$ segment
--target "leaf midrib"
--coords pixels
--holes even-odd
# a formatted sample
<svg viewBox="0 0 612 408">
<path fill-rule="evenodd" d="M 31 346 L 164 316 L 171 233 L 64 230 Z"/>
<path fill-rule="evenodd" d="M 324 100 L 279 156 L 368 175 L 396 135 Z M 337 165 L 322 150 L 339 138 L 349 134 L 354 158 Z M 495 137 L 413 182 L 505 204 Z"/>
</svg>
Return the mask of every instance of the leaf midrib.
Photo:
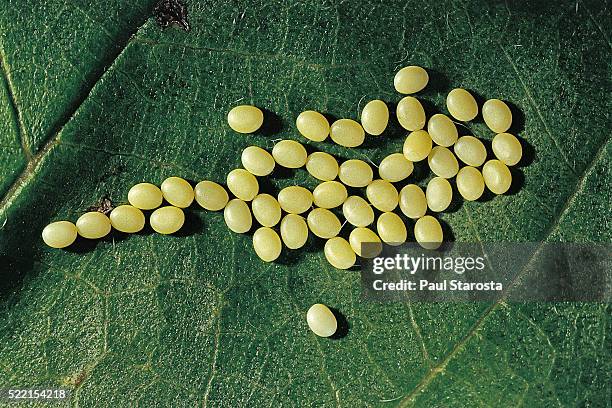
<svg viewBox="0 0 612 408">
<path fill-rule="evenodd" d="M 27 139 L 27 136 L 23 120 L 14 92 L 14 87 L 6 59 L 3 42 L 0 39 L 0 65 L 3 82 L 4 80 L 8 100 L 13 118 L 15 128 L 20 145 L 26 161 L 30 161 L 32 158 L 32 152 Z"/>
<path fill-rule="evenodd" d="M 54 147 L 58 144 L 63 130 L 73 119 L 97 86 L 114 66 L 132 41 L 134 36 L 147 23 L 152 11 L 148 9 L 140 17 L 134 28 L 125 36 L 126 40 L 103 59 L 103 67 L 97 75 L 69 108 L 59 121 L 42 141 L 43 146 L 34 153 L 27 140 L 26 129 L 22 119 L 22 115 L 14 97 L 13 85 L 10 79 L 10 71 L 5 55 L 3 44 L 0 44 L 0 62 L 3 78 L 6 83 L 10 103 L 17 124 L 20 143 L 26 159 L 26 166 L 14 180 L 0 201 L 0 214 L 4 214 L 21 191 L 34 177 L 38 168 Z"/>
</svg>

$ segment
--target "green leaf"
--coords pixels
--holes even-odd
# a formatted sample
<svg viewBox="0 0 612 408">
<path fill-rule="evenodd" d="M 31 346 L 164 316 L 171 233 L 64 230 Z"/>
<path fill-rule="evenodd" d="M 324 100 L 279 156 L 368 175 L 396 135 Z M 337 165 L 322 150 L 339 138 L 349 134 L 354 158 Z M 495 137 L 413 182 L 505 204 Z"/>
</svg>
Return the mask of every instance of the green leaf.
<svg viewBox="0 0 612 408">
<path fill-rule="evenodd" d="M 67 2 L 50 0 L 23 7 L 14 2 L 0 6 L 2 77 L 0 187 L 0 266 L 3 273 L 0 316 L 0 387 L 50 385 L 73 389 L 73 406 L 123 406 L 137 402 L 143 406 L 246 405 L 551 406 L 607 406 L 610 393 L 610 307 L 606 304 L 374 304 L 360 300 L 359 274 L 328 267 L 318 242 L 286 255 L 280 263 L 263 264 L 253 252 L 249 236 L 229 233 L 220 214 L 191 209 L 185 230 L 173 237 L 145 233 L 103 240 L 64 251 L 45 248 L 39 233 L 49 221 L 75 218 L 106 195 L 120 204 L 134 182 L 160 182 L 169 175 L 223 182 L 228 171 L 240 165 L 240 151 L 251 143 L 269 148 L 278 137 L 299 139 L 292 121 L 302 109 L 316 109 L 338 117 L 356 118 L 367 99 L 380 98 L 392 104 L 400 100 L 391 83 L 397 68 L 414 63 L 431 69 L 432 81 L 422 96 L 432 111 L 445 111 L 444 96 L 453 87 L 467 87 L 483 98 L 501 98 L 514 104 L 515 131 L 524 141 L 531 162 L 515 171 L 514 193 L 481 202 L 462 203 L 440 217 L 456 241 L 537 241 L 610 242 L 611 156 L 609 109 L 611 15 L 604 2 L 338 2 L 188 2 L 191 31 L 160 29 L 150 17 L 152 1 Z M 279 131 L 253 135 L 235 135 L 225 123 L 226 112 L 241 101 L 264 107 L 282 119 Z M 345 314 L 350 331 L 339 340 L 316 338 L 306 327 L 305 310 L 320 301 Z M 394 125 L 386 136 L 356 150 L 312 142 L 311 147 L 346 157 L 368 158 L 375 162 L 400 149 L 405 135 Z M 314 185 L 304 170 L 273 178 L 265 187 L 271 191 L 292 183 Z M 485 140 L 493 138 L 483 123 L 475 122 L 469 131 Z"/>
</svg>

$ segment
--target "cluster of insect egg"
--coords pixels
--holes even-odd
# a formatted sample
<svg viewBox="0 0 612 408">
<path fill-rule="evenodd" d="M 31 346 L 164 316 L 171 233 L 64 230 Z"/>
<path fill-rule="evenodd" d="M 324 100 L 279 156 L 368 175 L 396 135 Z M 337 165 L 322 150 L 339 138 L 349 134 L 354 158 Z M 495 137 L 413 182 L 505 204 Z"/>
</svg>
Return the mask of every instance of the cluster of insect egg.
<svg viewBox="0 0 612 408">
<path fill-rule="evenodd" d="M 324 250 L 326 258 L 335 268 L 346 269 L 355 265 L 356 256 L 373 257 L 381 251 L 383 242 L 395 246 L 406 241 L 408 234 L 405 224 L 394 211 L 398 206 L 404 215 L 415 220 L 414 235 L 417 242 L 427 248 L 437 248 L 443 241 L 442 229 L 438 221 L 426 212 L 443 212 L 452 201 L 452 187 L 448 180 L 455 177 L 458 191 L 467 200 L 476 200 L 483 194 L 485 186 L 498 195 L 506 192 L 511 185 L 511 174 L 507 166 L 517 164 L 521 157 L 521 145 L 517 138 L 506 132 L 511 125 L 512 115 L 507 105 L 498 99 L 488 100 L 481 110 L 486 124 L 497 133 L 492 144 L 496 159 L 486 161 L 487 153 L 483 143 L 473 136 L 459 136 L 455 123 L 445 114 L 435 114 L 427 121 L 420 101 L 411 95 L 399 100 L 396 113 L 400 125 L 410 132 L 404 143 L 403 152 L 391 154 L 382 160 L 378 168 L 379 178 L 375 180 L 373 168 L 363 160 L 351 159 L 339 164 L 332 155 L 322 152 L 307 153 L 303 145 L 296 141 L 286 139 L 276 144 L 271 153 L 257 146 L 247 147 L 240 157 L 244 168 L 231 171 L 227 176 L 227 187 L 236 198 L 231 199 L 224 187 L 211 181 L 202 181 L 194 188 L 186 181 L 177 177 L 169 177 L 158 187 L 149 183 L 136 184 L 128 194 L 129 205 L 122 205 L 113 209 L 108 217 L 100 212 L 89 212 L 81 216 L 75 224 L 65 221 L 54 222 L 43 230 L 43 239 L 50 246 L 61 249 L 73 243 L 77 235 L 94 240 L 106 236 L 112 227 L 125 233 L 136 233 L 144 228 L 145 216 L 142 210 L 153 210 L 149 219 L 152 229 L 163 234 L 175 233 L 182 227 L 185 217 L 182 209 L 188 207 L 195 199 L 203 208 L 214 211 L 223 209 L 226 224 L 233 232 L 246 233 L 252 228 L 254 218 L 261 226 L 253 234 L 253 244 L 258 257 L 269 262 L 277 259 L 281 252 L 283 243 L 288 249 L 297 249 L 305 245 L 309 232 L 327 240 Z M 314 111 L 304 111 L 296 118 L 296 126 L 301 135 L 312 141 L 323 142 L 329 136 L 335 143 L 347 147 L 357 147 L 365 141 L 365 133 L 376 136 L 383 133 L 389 121 L 389 110 L 382 100 L 372 100 L 364 106 L 359 123 L 351 119 L 339 119 L 330 125 L 324 115 Z M 260 192 L 257 177 L 269 176 L 277 165 L 293 169 L 304 167 L 314 177 L 322 182 L 312 191 L 298 185 L 285 188 L 276 197 Z M 255 106 L 242 105 L 234 108 L 228 113 L 228 122 L 231 128 L 240 133 L 253 133 L 263 125 L 263 112 Z M 447 96 L 447 109 L 459 121 L 470 121 L 478 115 L 478 106 L 473 96 L 465 89 L 454 89 Z M 428 84 L 428 74 L 423 68 L 412 66 L 401 69 L 395 76 L 394 84 L 397 91 L 404 94 L 420 92 Z M 425 193 L 417 184 L 408 184 L 398 192 L 393 183 L 405 180 L 413 171 L 413 163 L 426 159 L 435 176 L 428 184 Z M 338 236 L 342 227 L 340 219 L 330 210 L 341 206 L 345 220 L 354 227 L 347 240 Z M 348 196 L 347 187 L 365 188 L 367 200 L 357 195 Z M 373 207 L 380 211 L 376 224 L 376 232 L 369 228 L 375 221 Z M 362 252 L 362 243 L 369 243 L 367 253 Z M 467 165 L 460 169 L 457 157 Z M 273 228 L 279 224 L 280 236 Z M 164 198 L 169 205 L 161 207 Z"/>
<path fill-rule="evenodd" d="M 492 143 L 495 159 L 487 161 L 487 152 L 483 142 L 472 136 L 460 136 L 455 123 L 445 114 L 435 114 L 427 121 L 423 107 L 417 97 L 407 96 L 398 102 L 396 114 L 400 125 L 410 132 L 405 141 L 402 152 L 394 153 L 384 158 L 378 168 L 379 178 L 375 180 L 373 168 L 363 160 L 351 159 L 339 164 L 332 155 L 320 151 L 309 154 L 298 141 L 284 140 L 274 146 L 272 154 L 257 146 L 247 147 L 242 154 L 243 169 L 232 170 L 227 179 L 228 188 L 237 197 L 225 208 L 225 220 L 231 230 L 240 233 L 250 231 L 252 224 L 251 212 L 246 202 L 251 201 L 252 214 L 261 226 L 254 234 L 253 243 L 256 252 L 264 261 L 273 261 L 280 255 L 283 243 L 290 249 L 301 248 L 306 242 L 309 231 L 326 241 L 324 252 L 327 259 L 335 268 L 346 269 L 355 265 L 357 257 L 374 257 L 380 253 L 383 244 L 398 245 L 406 241 L 408 234 L 405 224 L 394 211 L 398 206 L 404 215 L 415 220 L 414 231 L 415 240 L 424 247 L 432 249 L 439 247 L 443 240 L 442 227 L 435 217 L 426 214 L 428 209 L 434 213 L 446 210 L 452 201 L 452 188 L 449 180 L 454 177 L 459 192 L 465 200 L 476 200 L 483 194 L 485 186 L 495 194 L 503 194 L 509 189 L 512 178 L 508 166 L 518 164 L 522 154 L 521 144 L 516 137 L 506 132 L 512 123 L 512 113 L 505 103 L 496 99 L 486 101 L 481 110 L 486 125 L 497 134 Z M 345 147 L 357 147 L 364 142 L 366 133 L 377 136 L 383 133 L 389 121 L 389 110 L 382 100 L 373 100 L 366 104 L 361 115 L 361 124 L 351 119 L 339 119 L 330 125 L 324 115 L 314 111 L 303 111 L 296 119 L 296 126 L 301 135 L 312 141 L 323 142 L 328 136 L 336 143 Z M 300 186 L 292 186 L 282 189 L 276 198 L 268 194 L 259 194 L 257 178 L 272 174 L 276 164 L 289 168 L 305 167 L 312 176 L 322 182 L 312 191 Z M 479 110 L 475 98 L 465 89 L 454 89 L 447 96 L 447 107 L 452 117 L 463 122 L 474 120 Z M 264 114 L 254 106 L 242 105 L 231 109 L 227 123 L 238 133 L 251 133 L 260 128 Z M 404 94 L 420 92 L 428 84 L 428 74 L 423 68 L 412 66 L 401 69 L 396 75 L 394 82 L 397 91 Z M 427 185 L 425 192 L 416 184 L 408 184 L 398 191 L 393 184 L 405 180 L 413 172 L 413 163 L 426 159 L 435 176 Z M 338 236 L 342 226 L 340 219 L 330 210 L 341 206 L 343 216 L 353 227 L 348 240 Z M 359 196 L 349 196 L 346 187 L 365 188 L 367 200 Z M 372 206 L 380 212 L 376 224 L 376 232 L 369 228 L 376 221 Z M 273 228 L 280 222 L 280 236 Z M 466 165 L 461 169 L 457 157 Z"/>
<path fill-rule="evenodd" d="M 149 218 L 149 223 L 152 229 L 161 234 L 171 234 L 180 230 L 185 221 L 185 215 L 183 209 L 189 207 L 195 199 L 200 201 L 202 189 L 206 189 L 206 182 L 199 183 L 195 189 L 185 180 L 179 177 L 169 177 L 163 181 L 160 187 L 150 183 L 140 183 L 135 185 L 129 190 L 127 199 L 130 204 L 120 205 L 112 209 L 108 217 L 104 212 L 96 211 L 90 211 L 80 216 L 75 223 L 68 221 L 59 221 L 51 223 L 43 229 L 42 238 L 47 245 L 54 248 L 66 248 L 76 241 L 77 235 L 87 239 L 101 239 L 108 235 L 112 228 L 124 233 L 137 233 L 145 227 L 146 219 L 144 211 L 151 211 Z"/>
<path fill-rule="evenodd" d="M 505 103 L 497 99 L 487 100 L 482 107 L 482 116 L 487 126 L 497 134 L 491 143 L 495 158 L 487 161 L 487 151 L 482 142 L 473 136 L 460 136 L 455 123 L 445 114 L 436 114 L 427 120 L 422 104 L 414 96 L 406 96 L 397 103 L 396 116 L 401 126 L 410 132 L 404 141 L 403 151 L 386 156 L 378 167 L 379 178 L 375 179 L 372 166 L 356 158 L 339 163 L 332 155 L 320 151 L 308 154 L 303 145 L 294 140 L 283 140 L 275 144 L 271 153 L 257 146 L 248 146 L 241 154 L 243 168 L 232 170 L 227 176 L 227 187 L 235 198 L 231 199 L 224 187 L 212 181 L 202 181 L 193 188 L 186 180 L 175 176 L 167 179 L 159 187 L 149 183 L 136 184 L 128 193 L 128 205 L 121 205 L 113 209 L 108 217 L 103 212 L 87 212 L 74 224 L 65 220 L 51 223 L 42 231 L 43 239 L 50 247 L 63 248 L 72 244 L 78 235 L 90 239 L 98 239 L 108 235 L 112 228 L 125 233 L 134 233 L 144 229 L 146 219 L 143 210 L 153 210 L 149 218 L 150 226 L 160 234 L 173 234 L 183 226 L 185 219 L 183 209 L 190 206 L 194 200 L 205 209 L 213 211 L 223 210 L 226 225 L 237 234 L 251 231 L 254 217 L 260 227 L 253 233 L 253 244 L 256 254 L 267 263 L 280 257 L 283 244 L 291 250 L 305 246 L 310 231 L 326 241 L 324 251 L 327 260 L 337 269 L 349 269 L 356 263 L 357 256 L 376 257 L 382 249 L 382 244 L 399 245 L 406 241 L 408 234 L 406 226 L 400 216 L 393 212 L 398 206 L 405 216 L 415 220 L 414 237 L 423 247 L 435 249 L 443 242 L 443 231 L 437 219 L 425 213 L 446 211 L 452 200 L 452 187 L 448 180 L 454 178 L 461 197 L 471 201 L 480 198 L 486 187 L 495 194 L 504 194 L 510 187 L 512 179 L 508 166 L 516 165 L 521 160 L 522 150 L 519 140 L 507 132 L 512 122 L 512 113 Z M 328 136 L 337 144 L 350 148 L 359 146 L 364 142 L 366 133 L 373 136 L 381 135 L 389 123 L 389 109 L 382 100 L 373 100 L 364 105 L 360 122 L 344 118 L 330 124 L 320 112 L 304 111 L 296 118 L 296 127 L 302 136 L 316 142 L 323 142 Z M 304 168 L 321 183 L 312 191 L 296 185 L 282 189 L 276 197 L 260 192 L 257 177 L 270 176 L 277 164 L 290 169 Z M 468 91 L 459 88 L 451 91 L 445 100 L 451 117 L 462 122 L 472 121 L 479 113 L 478 103 Z M 257 131 L 263 123 L 263 112 L 255 106 L 242 105 L 234 108 L 228 113 L 228 123 L 235 132 L 250 133 Z M 394 86 L 400 94 L 414 94 L 424 89 L 429 81 L 427 71 L 417 65 L 400 69 L 394 79 Z M 326 306 L 317 303 L 309 310 L 307 319 L 312 331 L 321 336 L 331 336 L 336 330 L 336 318 Z M 399 192 L 393 184 L 407 179 L 413 171 L 414 162 L 426 160 L 435 177 L 428 182 L 425 192 L 416 184 L 405 185 Z M 331 210 L 339 207 L 352 230 L 347 240 L 339 236 L 343 224 Z M 357 195 L 348 196 L 347 187 L 365 188 L 367 200 Z M 373 207 L 379 211 L 375 232 L 369 228 L 376 220 Z M 466 165 L 460 168 L 458 158 Z"/>
</svg>

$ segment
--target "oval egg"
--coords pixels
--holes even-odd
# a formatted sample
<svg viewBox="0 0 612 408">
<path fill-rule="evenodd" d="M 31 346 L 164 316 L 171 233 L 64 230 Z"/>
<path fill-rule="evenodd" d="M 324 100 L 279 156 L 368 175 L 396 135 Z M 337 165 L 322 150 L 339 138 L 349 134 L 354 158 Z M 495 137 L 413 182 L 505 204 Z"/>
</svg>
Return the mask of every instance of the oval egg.
<svg viewBox="0 0 612 408">
<path fill-rule="evenodd" d="M 379 174 L 382 179 L 391 182 L 398 182 L 404 180 L 412 173 L 414 166 L 412 162 L 407 159 L 402 153 L 393 153 L 382 160 L 379 166 Z"/>
<path fill-rule="evenodd" d="M 361 123 L 365 132 L 371 135 L 381 135 L 387 126 L 389 118 L 389 111 L 387 105 L 382 100 L 372 100 L 365 105 L 361 114 Z"/>
<path fill-rule="evenodd" d="M 380 180 L 375 180 L 366 187 L 366 195 L 369 201 L 374 207 L 383 212 L 393 211 L 397 207 L 399 199 L 397 189 L 392 184 L 387 181 L 378 179 Z"/>
<path fill-rule="evenodd" d="M 443 232 L 440 223 L 434 217 L 427 215 L 417 220 L 414 227 L 415 240 L 424 248 L 429 249 L 435 249 L 439 248 L 443 241 Z"/>
<path fill-rule="evenodd" d="M 330 154 L 323 152 L 313 152 L 307 157 L 306 168 L 310 175 L 319 180 L 326 181 L 334 180 L 338 176 L 339 168 L 337 160 Z"/>
<path fill-rule="evenodd" d="M 478 115 L 478 105 L 472 94 L 466 90 L 461 88 L 457 88 L 452 90 L 451 90 L 447 96 L 446 101 L 447 109 L 454 118 L 460 121 L 471 121 Z"/>
<path fill-rule="evenodd" d="M 357 227 L 350 232 L 349 239 L 350 246 L 357 255 L 364 258 L 373 258 L 379 255 L 382 251 L 382 243 L 379 237 L 371 229 L 364 227 Z"/>
<path fill-rule="evenodd" d="M 272 152 L 272 155 L 275 161 L 280 165 L 287 168 L 299 168 L 305 165 L 307 160 L 307 152 L 303 145 L 298 142 L 291 140 L 282 140 L 274 145 Z"/>
<path fill-rule="evenodd" d="M 212 211 L 217 211 L 223 209 L 229 200 L 229 196 L 224 187 L 217 183 L 205 180 L 198 183 L 194 189 L 195 197 L 196 202 L 204 209 Z"/>
<path fill-rule="evenodd" d="M 60 249 L 70 246 L 77 239 L 77 228 L 72 222 L 66 221 L 57 221 L 47 225 L 42 232 L 42 240 L 50 247 Z"/>
<path fill-rule="evenodd" d="M 307 215 L 307 223 L 311 231 L 317 236 L 321 238 L 328 239 L 337 236 L 341 228 L 341 224 L 336 215 L 327 209 L 319 208 L 315 208 Z"/>
<path fill-rule="evenodd" d="M 321 337 L 328 337 L 333 335 L 337 329 L 337 322 L 336 318 L 329 308 L 322 304 L 315 304 L 309 308 L 306 317 L 308 325 L 312 332 Z"/>
<path fill-rule="evenodd" d="M 297 249 L 303 247 L 307 241 L 308 237 L 308 227 L 306 222 L 302 216 L 295 214 L 287 214 L 282 219 L 280 227 L 281 238 L 285 245 L 290 249 Z"/>
<path fill-rule="evenodd" d="M 282 189 L 278 195 L 278 201 L 282 209 L 287 213 L 300 214 L 305 212 L 312 207 L 313 199 L 312 193 L 307 189 L 301 186 L 290 186 Z"/>
<path fill-rule="evenodd" d="M 239 199 L 231 199 L 224 209 L 224 219 L 226 224 L 230 230 L 236 233 L 246 233 L 251 229 L 252 223 L 252 217 L 251 212 L 246 202 Z"/>
<path fill-rule="evenodd" d="M 233 130 L 239 133 L 252 133 L 258 130 L 263 123 L 264 116 L 262 111 L 257 107 L 250 105 L 240 105 L 231 109 L 227 117 L 228 124 Z"/>
<path fill-rule="evenodd" d="M 261 227 L 256 230 L 253 236 L 253 246 L 256 253 L 264 262 L 271 262 L 275 260 L 280 256 L 282 249 L 282 245 L 281 240 L 276 232 L 272 229 L 268 227 Z"/>
<path fill-rule="evenodd" d="M 419 100 L 411 96 L 407 96 L 400 100 L 396 109 L 396 115 L 399 122 L 402 127 L 410 131 L 422 130 L 425 125 L 426 119 L 425 112 Z"/>
<path fill-rule="evenodd" d="M 227 185 L 229 190 L 239 199 L 245 201 L 250 201 L 259 193 L 259 185 L 256 177 L 245 169 L 234 169 L 227 174 Z"/>
<path fill-rule="evenodd" d="M 399 70 L 394 77 L 394 86 L 397 92 L 404 94 L 412 94 L 420 91 L 425 88 L 428 83 L 429 79 L 427 71 L 421 67 L 417 66 L 408 66 Z"/>
<path fill-rule="evenodd" d="M 150 216 L 149 222 L 153 230 L 161 234 L 172 234 L 180 230 L 184 224 L 185 218 L 184 211 L 180 208 L 172 206 L 165 206 L 155 210 Z"/>
<path fill-rule="evenodd" d="M 350 159 L 352 160 L 347 160 L 342 163 L 339 168 L 339 172 L 338 176 L 341 182 L 350 187 L 365 187 L 373 180 L 373 170 L 366 162 L 356 159 Z"/>
<path fill-rule="evenodd" d="M 412 219 L 417 219 L 423 217 L 427 210 L 427 205 L 426 196 L 422 189 L 417 185 L 413 184 L 409 184 L 402 188 L 399 194 L 399 205 L 403 214 Z"/>
<path fill-rule="evenodd" d="M 338 144 L 345 147 L 356 147 L 362 144 L 365 139 L 365 132 L 362 126 L 356 121 L 349 119 L 340 119 L 331 124 L 330 133 L 331 139 Z"/>
<path fill-rule="evenodd" d="M 310 140 L 318 142 L 322 142 L 328 137 L 330 130 L 330 126 L 328 120 L 320 113 L 312 110 L 308 110 L 299 114 L 296 120 L 296 126 L 299 132 L 305 137 Z"/>
<path fill-rule="evenodd" d="M 109 234 L 111 230 L 111 223 L 108 217 L 103 213 L 95 211 L 91 211 L 84 214 L 79 217 L 76 223 L 76 227 L 79 235 L 88 239 L 99 239 Z"/>
<path fill-rule="evenodd" d="M 373 223 L 374 219 L 374 212 L 370 204 L 364 199 L 358 196 L 349 196 L 342 206 L 343 214 L 347 222 L 358 227 L 365 227 Z"/>
<path fill-rule="evenodd" d="M 433 143 L 429 134 L 423 130 L 419 130 L 410 133 L 405 140 L 403 147 L 403 153 L 407 160 L 414 162 L 418 162 L 427 158 L 432 149 Z"/>
<path fill-rule="evenodd" d="M 267 151 L 257 146 L 249 146 L 243 150 L 241 157 L 241 161 L 245 169 L 256 176 L 265 176 L 271 174 L 275 167 L 275 161 L 272 155 Z"/>
</svg>

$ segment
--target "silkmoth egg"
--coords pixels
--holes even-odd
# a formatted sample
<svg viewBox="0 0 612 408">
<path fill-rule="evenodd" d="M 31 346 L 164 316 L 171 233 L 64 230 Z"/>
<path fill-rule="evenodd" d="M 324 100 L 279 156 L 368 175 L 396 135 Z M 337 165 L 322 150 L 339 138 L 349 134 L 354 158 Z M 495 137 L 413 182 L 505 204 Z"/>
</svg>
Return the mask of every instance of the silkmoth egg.
<svg viewBox="0 0 612 408">
<path fill-rule="evenodd" d="M 357 227 L 350 232 L 349 239 L 350 246 L 357 255 L 364 258 L 373 258 L 379 255 L 382 251 L 382 243 L 379 237 L 371 229 L 364 227 Z"/>
<path fill-rule="evenodd" d="M 259 185 L 256 177 L 245 169 L 234 169 L 227 174 L 227 185 L 229 190 L 238 198 L 244 201 L 250 201 L 259 193 Z"/>
<path fill-rule="evenodd" d="M 470 121 L 476 117 L 478 113 L 478 105 L 472 94 L 466 90 L 461 88 L 457 88 L 452 90 L 451 90 L 446 99 L 447 109 L 453 117 L 460 121 Z"/>
<path fill-rule="evenodd" d="M 489 160 L 483 165 L 482 173 L 486 187 L 495 194 L 503 194 L 509 190 L 512 180 L 512 176 L 510 171 L 504 163 L 498 160 Z"/>
<path fill-rule="evenodd" d="M 249 146 L 243 150 L 241 157 L 241 161 L 245 169 L 256 176 L 265 176 L 271 174 L 275 167 L 275 161 L 272 155 L 267 151 L 257 146 Z"/>
<path fill-rule="evenodd" d="M 487 152 L 483 143 L 478 139 L 472 136 L 463 136 L 458 139 L 453 148 L 456 155 L 459 159 L 469 166 L 478 167 L 482 165 L 485 161 L 487 156 Z"/>
<path fill-rule="evenodd" d="M 278 201 L 282 209 L 288 213 L 299 214 L 304 213 L 312 207 L 313 199 L 312 193 L 307 189 L 301 186 L 290 186 L 282 189 L 278 195 Z"/>
<path fill-rule="evenodd" d="M 346 201 L 348 194 L 346 187 L 342 183 L 335 181 L 327 181 L 318 185 L 313 191 L 313 200 L 315 205 L 319 207 L 328 209 L 337 207 L 341 205 Z"/>
<path fill-rule="evenodd" d="M 392 212 L 385 212 L 380 215 L 377 221 L 377 231 L 381 240 L 386 243 L 393 246 L 400 245 L 407 241 L 407 229 L 401 217 Z"/>
<path fill-rule="evenodd" d="M 308 227 L 306 222 L 302 216 L 295 214 L 288 214 L 283 217 L 280 226 L 280 231 L 282 240 L 289 249 L 297 249 L 304 246 L 308 238 Z"/>
<path fill-rule="evenodd" d="M 111 224 L 109 219 L 105 214 L 95 211 L 84 213 L 79 217 L 76 223 L 76 227 L 79 235 L 88 239 L 98 239 L 107 235 L 111 230 Z"/>
<path fill-rule="evenodd" d="M 264 117 L 263 112 L 257 107 L 250 105 L 241 105 L 232 108 L 228 114 L 227 120 L 230 127 L 235 131 L 239 133 L 252 133 L 258 130 L 262 126 Z"/>
<path fill-rule="evenodd" d="M 452 189 L 451 185 L 447 179 L 440 177 L 433 177 L 428 183 L 426 189 L 426 198 L 429 209 L 435 212 L 441 212 L 448 208 L 452 200 Z"/>
<path fill-rule="evenodd" d="M 72 222 L 66 221 L 57 221 L 47 225 L 42 232 L 43 241 L 50 247 L 58 249 L 68 247 L 76 240 L 77 234 L 77 228 Z"/>
<path fill-rule="evenodd" d="M 144 228 L 146 220 L 142 211 L 134 206 L 128 205 L 121 205 L 112 210 L 109 217 L 112 227 L 120 232 L 129 233 L 135 233 L 140 231 Z"/>
<path fill-rule="evenodd" d="M 482 108 L 482 116 L 487 126 L 496 133 L 504 133 L 509 129 L 512 123 L 512 114 L 510 109 L 506 103 L 498 99 L 489 99 L 484 104 Z"/>
<path fill-rule="evenodd" d="M 308 110 L 299 114 L 296 120 L 296 126 L 300 134 L 310 140 L 318 142 L 324 141 L 330 133 L 330 126 L 328 120 L 319 112 Z"/>
<path fill-rule="evenodd" d="M 282 249 L 282 245 L 281 240 L 276 232 L 272 229 L 268 227 L 261 227 L 256 230 L 253 236 L 253 246 L 256 253 L 264 262 L 271 262 L 275 260 L 280 256 Z"/>
<path fill-rule="evenodd" d="M 433 173 L 440 177 L 447 178 L 451 178 L 457 174 L 459 168 L 457 159 L 454 155 L 448 148 L 440 146 L 435 146 L 430 153 L 428 157 L 428 164 Z"/>
<path fill-rule="evenodd" d="M 194 199 L 194 191 L 189 182 L 179 177 L 169 177 L 162 182 L 161 189 L 164 199 L 173 206 L 181 208 L 185 208 L 190 206 Z"/>
<path fill-rule="evenodd" d="M 196 202 L 204 209 L 212 211 L 217 211 L 223 209 L 229 200 L 229 196 L 225 188 L 217 183 L 210 181 L 201 181 L 196 185 L 194 190 Z"/>
<path fill-rule="evenodd" d="M 366 195 L 369 201 L 374 207 L 383 212 L 393 211 L 397 206 L 399 201 L 397 189 L 392 184 L 385 180 L 378 179 L 371 182 L 366 189 Z"/>
<path fill-rule="evenodd" d="M 251 229 L 252 223 L 252 219 L 251 212 L 246 202 L 239 199 L 231 199 L 224 209 L 224 219 L 226 224 L 230 230 L 236 233 L 246 233 Z"/>
<path fill-rule="evenodd" d="M 426 119 L 425 112 L 419 100 L 411 96 L 407 96 L 400 100 L 396 109 L 396 115 L 399 122 L 402 127 L 410 131 L 422 130 L 425 125 Z"/>
<path fill-rule="evenodd" d="M 333 180 L 338 176 L 339 166 L 337 160 L 330 154 L 323 152 L 313 152 L 307 157 L 306 168 L 310 175 L 317 179 L 324 181 L 329 181 Z"/>
<path fill-rule="evenodd" d="M 156 186 L 150 183 L 140 183 L 133 186 L 128 193 L 128 202 L 135 207 L 144 210 L 151 210 L 161 206 L 163 199 L 163 195 L 161 190 Z"/>
<path fill-rule="evenodd" d="M 324 253 L 327 260 L 332 266 L 338 269 L 348 269 L 354 266 L 356 262 L 356 255 L 348 241 L 341 237 L 333 237 L 327 241 L 324 247 Z"/>
<path fill-rule="evenodd" d="M 306 164 L 307 156 L 307 152 L 303 145 L 298 142 L 291 140 L 283 140 L 275 144 L 272 151 L 272 155 L 277 163 L 282 166 L 288 168 L 300 168 Z"/>
<path fill-rule="evenodd" d="M 281 215 L 281 208 L 277 200 L 272 196 L 268 194 L 259 194 L 252 200 L 251 206 L 253 215 L 260 224 L 265 227 L 273 227 L 280 221 Z"/>
<path fill-rule="evenodd" d="M 414 168 L 414 164 L 401 153 L 393 153 L 384 158 L 379 165 L 379 174 L 381 178 L 390 182 L 398 182 L 407 178 L 412 172 Z"/>
<path fill-rule="evenodd" d="M 427 205 L 426 196 L 422 189 L 417 185 L 413 184 L 409 184 L 402 188 L 399 194 L 399 205 L 402 212 L 409 218 L 416 219 L 423 217 L 427 210 Z"/>
<path fill-rule="evenodd" d="M 338 144 L 345 147 L 356 147 L 362 144 L 365 138 L 365 132 L 362 126 L 356 121 L 349 119 L 338 119 L 331 125 L 330 132 L 331 139 Z"/>
<path fill-rule="evenodd" d="M 318 336 L 323 337 L 328 337 L 333 335 L 337 329 L 337 322 L 336 318 L 329 308 L 322 304 L 314 304 L 309 309 L 306 316 L 309 328 Z"/>
<path fill-rule="evenodd" d="M 522 147 L 520 142 L 514 135 L 507 133 L 500 133 L 493 138 L 492 145 L 492 149 L 496 157 L 506 165 L 511 166 L 518 164 L 522 156 Z"/>
<path fill-rule="evenodd" d="M 433 141 L 438 145 L 448 147 L 454 144 L 458 138 L 458 131 L 455 125 L 449 117 L 443 114 L 434 114 L 429 120 L 427 126 L 427 131 Z"/>
<path fill-rule="evenodd" d="M 415 240 L 424 248 L 429 249 L 437 249 L 443 243 L 443 232 L 440 223 L 434 217 L 427 215 L 417 220 L 414 227 Z"/>
<path fill-rule="evenodd" d="M 365 105 L 361 114 L 361 123 L 366 133 L 373 135 L 381 135 L 387 126 L 389 118 L 389 113 L 387 105 L 382 100 L 372 100 Z"/>
<path fill-rule="evenodd" d="M 479 170 L 473 167 L 467 166 L 460 169 L 456 177 L 457 189 L 464 199 L 471 201 L 476 200 L 482 196 L 485 186 L 483 177 Z"/>
<path fill-rule="evenodd" d="M 365 187 L 373 180 L 373 170 L 366 162 L 356 159 L 352 159 L 343 162 L 340 166 L 338 176 L 341 182 L 350 187 Z"/>
<path fill-rule="evenodd" d="M 430 135 L 425 130 L 419 130 L 410 133 L 405 140 L 403 147 L 403 153 L 407 160 L 413 162 L 417 162 L 423 160 L 428 157 L 433 145 Z"/>
<path fill-rule="evenodd" d="M 429 79 L 427 71 L 421 67 L 417 66 L 408 66 L 399 70 L 394 77 L 394 86 L 397 92 L 404 94 L 412 94 L 420 91 L 425 88 L 428 83 Z"/>
<path fill-rule="evenodd" d="M 365 227 L 373 223 L 374 219 L 374 212 L 370 204 L 364 199 L 358 196 L 349 196 L 342 206 L 343 214 L 347 222 L 358 227 Z"/>
<path fill-rule="evenodd" d="M 317 236 L 321 238 L 328 239 L 337 236 L 341 228 L 341 224 L 336 215 L 327 209 L 319 208 L 315 208 L 307 215 L 307 223 L 311 231 Z"/>
<path fill-rule="evenodd" d="M 150 216 L 149 222 L 153 230 L 161 234 L 172 234 L 180 230 L 184 223 L 185 217 L 183 210 L 180 208 L 172 206 L 165 206 L 155 210 Z"/>
</svg>

